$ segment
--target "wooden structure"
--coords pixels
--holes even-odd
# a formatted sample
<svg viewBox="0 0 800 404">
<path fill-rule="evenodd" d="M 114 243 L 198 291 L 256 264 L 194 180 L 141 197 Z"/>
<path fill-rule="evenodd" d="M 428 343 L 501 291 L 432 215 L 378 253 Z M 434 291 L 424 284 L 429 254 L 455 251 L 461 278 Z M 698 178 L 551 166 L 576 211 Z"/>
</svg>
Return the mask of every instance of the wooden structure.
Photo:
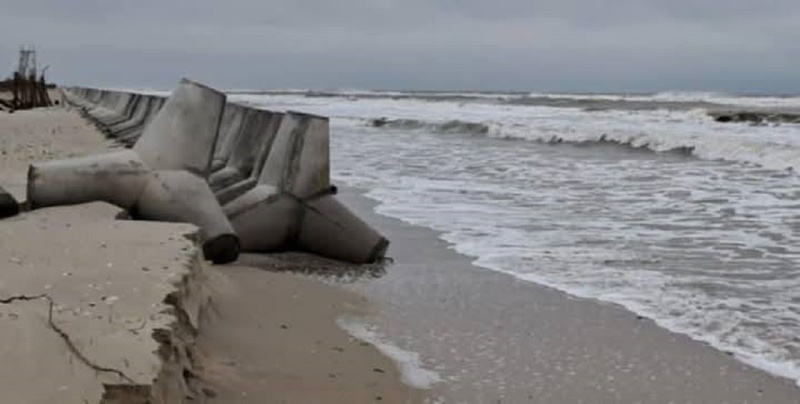
<svg viewBox="0 0 800 404">
<path fill-rule="evenodd" d="M 44 73 L 47 67 L 37 77 L 36 52 L 32 47 L 21 47 L 19 63 L 18 67 L 10 79 L 0 82 L 0 91 L 11 93 L 11 100 L 7 100 L 0 99 L 0 106 L 10 110 L 17 110 L 51 106 L 52 102 L 49 96 L 48 89 L 49 87 L 46 82 Z"/>
</svg>

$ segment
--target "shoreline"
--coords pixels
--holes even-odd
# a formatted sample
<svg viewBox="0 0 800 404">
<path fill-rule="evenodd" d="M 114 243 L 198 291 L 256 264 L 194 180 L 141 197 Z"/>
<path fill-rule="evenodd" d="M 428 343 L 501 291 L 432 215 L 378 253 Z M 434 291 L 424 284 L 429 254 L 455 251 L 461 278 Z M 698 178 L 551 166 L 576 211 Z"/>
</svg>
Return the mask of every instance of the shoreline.
<svg viewBox="0 0 800 404">
<path fill-rule="evenodd" d="M 392 241 L 388 254 L 393 260 L 388 265 L 354 266 L 299 253 L 258 255 L 245 253 L 237 264 L 209 267 L 199 261 L 193 241 L 184 237 L 192 226 L 113 220 L 118 210 L 102 203 L 36 210 L 0 222 L 7 238 L 22 237 L 9 247 L 27 251 L 17 259 L 59 277 L 33 279 L 30 270 L 13 279 L 26 284 L 25 294 L 35 294 L 42 289 L 74 299 L 80 310 L 92 312 L 109 294 L 87 296 L 59 280 L 65 260 L 76 259 L 69 276 L 82 277 L 79 286 L 120 281 L 111 306 L 122 307 L 131 301 L 123 290 L 153 289 L 147 298 L 157 302 L 179 291 L 172 327 L 177 336 L 169 344 L 187 352 L 166 362 L 153 362 L 159 342 L 146 333 L 99 331 L 119 318 L 129 330 L 130 317 L 149 316 L 142 307 L 121 318 L 109 312 L 90 321 L 57 316 L 58 324 L 73 334 L 89 331 L 79 347 L 92 347 L 87 355 L 161 373 L 157 379 L 177 385 L 156 387 L 171 395 L 177 390 L 191 392 L 199 402 L 359 402 L 487 401 L 516 402 L 643 402 L 679 401 L 726 402 L 796 402 L 800 392 L 795 382 L 755 369 L 708 345 L 669 331 L 615 304 L 581 298 L 472 264 L 473 258 L 458 253 L 434 231 L 376 213 L 377 203 L 357 188 L 340 187 L 341 201 Z M 0 184 L 18 198 L 24 197 L 27 162 L 107 150 L 111 143 L 72 111 L 58 108 L 18 112 L 3 123 L 9 134 L 0 140 Z M 8 328 L 17 347 L 32 333 L 49 339 L 20 357 L 58 370 L 68 360 L 69 369 L 82 368 L 80 383 L 68 382 L 76 394 L 100 395 L 103 377 L 90 375 L 42 323 L 45 307 L 15 313 L 25 328 Z M 115 345 L 145 352 L 108 359 L 97 344 L 108 336 Z M 149 268 L 172 262 L 166 286 L 152 286 Z M 118 259 L 125 263 L 113 270 L 143 275 L 133 282 L 98 269 Z M 1 299 L 18 292 L 8 277 L 0 281 Z M 37 249 L 39 239 L 56 240 L 61 249 Z M 25 398 L 25 382 L 7 386 Z M 18 260 L 0 263 L 5 270 L 13 270 Z M 63 372 L 53 378 L 54 385 L 67 376 Z M 192 282 L 175 281 L 193 273 Z M 79 230 L 87 237 L 69 237 Z M 150 364 L 136 365 L 133 357 Z M 160 323 L 152 322 L 153 336 Z"/>
<path fill-rule="evenodd" d="M 435 391 L 445 399 L 457 401 L 477 397 L 485 401 L 498 400 L 505 402 L 633 402 L 690 401 L 713 402 L 794 402 L 800 398 L 800 391 L 794 380 L 783 378 L 746 364 L 706 343 L 667 330 L 617 304 L 572 296 L 558 290 L 471 264 L 474 259 L 458 253 L 433 230 L 412 225 L 375 212 L 379 202 L 364 195 L 362 190 L 341 186 L 340 199 L 394 242 L 387 255 L 395 260 L 382 278 L 353 283 L 349 288 L 368 297 L 379 309 L 364 321 L 374 324 L 402 348 L 419 353 L 427 367 L 437 369 L 446 380 L 444 387 Z"/>
<path fill-rule="evenodd" d="M 358 316 L 371 310 L 370 303 L 357 294 L 309 277 L 286 271 L 285 265 L 297 266 L 303 263 L 283 261 L 281 253 L 262 257 L 260 267 L 233 264 L 214 268 L 215 275 L 209 285 L 212 308 L 202 320 L 197 344 L 201 375 L 216 393 L 209 403 L 315 402 L 335 403 L 378 402 L 414 403 L 423 401 L 424 392 L 404 384 L 401 375 L 390 359 L 372 345 L 352 337 L 337 323 L 344 316 Z"/>
<path fill-rule="evenodd" d="M 751 353 L 744 349 L 728 345 L 724 342 L 711 336 L 694 333 L 692 329 L 679 327 L 640 306 L 622 301 L 593 296 L 578 289 L 561 286 L 557 284 L 549 284 L 541 278 L 528 274 L 521 274 L 478 263 L 480 257 L 471 255 L 457 251 L 457 246 L 441 236 L 445 233 L 420 225 L 407 223 L 403 220 L 386 214 L 378 213 L 379 208 L 383 203 L 379 200 L 368 195 L 369 190 L 349 186 L 345 186 L 346 192 L 357 194 L 354 198 L 366 200 L 365 204 L 372 206 L 372 211 L 377 214 L 402 223 L 408 226 L 417 227 L 428 230 L 436 234 L 436 238 L 444 243 L 446 248 L 452 250 L 458 255 L 464 256 L 470 263 L 474 270 L 486 271 L 511 277 L 516 281 L 531 284 L 535 288 L 544 288 L 556 293 L 562 294 L 568 298 L 581 300 L 591 304 L 608 305 L 625 312 L 639 320 L 651 322 L 658 328 L 688 339 L 692 342 L 701 345 L 728 356 L 756 371 L 763 372 L 780 380 L 788 380 L 796 386 L 800 396 L 800 374 L 797 367 L 788 361 L 772 360 L 766 357 Z"/>
</svg>

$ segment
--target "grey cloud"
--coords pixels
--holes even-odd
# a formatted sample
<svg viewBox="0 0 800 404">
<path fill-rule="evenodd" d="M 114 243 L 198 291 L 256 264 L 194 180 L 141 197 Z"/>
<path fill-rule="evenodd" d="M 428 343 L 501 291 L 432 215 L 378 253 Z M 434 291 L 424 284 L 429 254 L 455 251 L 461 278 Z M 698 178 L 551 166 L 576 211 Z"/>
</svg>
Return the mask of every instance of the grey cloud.
<svg viewBox="0 0 800 404">
<path fill-rule="evenodd" d="M 54 77 L 62 81 L 130 85 L 168 85 L 180 75 L 196 75 L 229 87 L 288 87 L 451 88 L 592 91 L 623 91 L 672 89 L 800 92 L 800 80 L 793 70 L 800 62 L 800 52 L 793 42 L 800 34 L 800 3 L 793 0 L 752 1 L 748 0 L 508 0 L 491 2 L 480 0 L 302 0 L 288 1 L 146 0 L 118 2 L 94 0 L 0 0 L 0 24 L 8 34 L 0 41 L 0 67 L 13 65 L 17 44 L 38 44 L 41 58 L 51 63 Z"/>
</svg>

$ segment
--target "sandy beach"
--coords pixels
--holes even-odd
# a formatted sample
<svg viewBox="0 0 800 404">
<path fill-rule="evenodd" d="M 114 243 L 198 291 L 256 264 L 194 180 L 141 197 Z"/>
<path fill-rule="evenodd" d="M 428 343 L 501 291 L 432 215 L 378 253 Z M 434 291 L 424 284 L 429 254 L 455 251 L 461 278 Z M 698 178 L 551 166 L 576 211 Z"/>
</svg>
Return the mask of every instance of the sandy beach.
<svg viewBox="0 0 800 404">
<path fill-rule="evenodd" d="M 185 354 L 192 341 L 198 315 L 206 300 L 198 291 L 202 274 L 202 262 L 195 244 L 196 227 L 184 224 L 152 223 L 115 220 L 122 210 L 104 203 L 37 210 L 4 220 L 0 225 L 0 260 L 3 321 L 2 388 L 10 402 L 99 402 L 102 397 L 109 402 L 133 402 L 144 393 L 166 403 L 196 393 L 182 372 L 193 373 L 192 366 Z M 64 109 L 52 108 L 0 115 L 0 183 L 20 200 L 24 199 L 27 164 L 35 160 L 81 155 L 104 150 L 108 143 L 75 113 Z M 174 348 L 164 353 L 165 346 Z"/>
<path fill-rule="evenodd" d="M 102 402 L 131 403 L 151 394 L 159 402 L 368 402 L 414 402 L 415 391 L 402 383 L 391 361 L 370 345 L 357 342 L 335 324 L 340 315 L 368 310 L 368 303 L 357 295 L 313 279 L 240 266 L 213 267 L 203 262 L 196 244 L 196 228 L 192 225 L 118 220 L 121 210 L 104 203 L 35 210 L 0 222 L 0 300 L 0 332 L 5 343 L 0 355 L 0 386 L 10 403 Z M 24 201 L 27 167 L 30 162 L 90 154 L 116 147 L 71 109 L 50 108 L 0 115 L 0 184 L 20 201 Z"/>
<path fill-rule="evenodd" d="M 601 2 L 585 0 L 417 1 L 15 1 L 0 6 L 0 55 L 5 55 L 0 91 L 0 403 L 170 404 L 174 403 L 669 404 L 694 403 L 800 404 L 800 50 L 800 1 L 671 1 Z"/>
<path fill-rule="evenodd" d="M 356 267 L 298 253 L 243 255 L 235 265 L 213 266 L 201 261 L 195 241 L 195 228 L 191 225 L 117 220 L 120 210 L 104 203 L 36 210 L 0 222 L 0 290 L 3 349 L 0 353 L 0 385 L 11 402 L 100 402 L 132 402 L 152 389 L 162 402 L 266 403 L 456 402 L 627 403 L 642 402 L 797 403 L 800 392 L 794 383 L 744 365 L 733 356 L 664 329 L 615 305 L 575 298 L 551 289 L 471 265 L 471 259 L 456 252 L 435 232 L 376 214 L 375 203 L 356 189 L 344 188 L 339 197 L 354 211 L 392 240 L 388 264 Z M 53 108 L 0 115 L 0 184 L 20 199 L 24 199 L 26 167 L 31 161 L 92 153 L 114 147 L 72 110 Z"/>
<path fill-rule="evenodd" d="M 352 338 L 337 326 L 336 320 L 343 315 L 360 315 L 370 310 L 370 304 L 360 295 L 290 272 L 284 272 L 280 257 L 269 257 L 266 264 L 258 268 L 238 265 L 219 268 L 222 275 L 211 282 L 213 306 L 202 323 L 198 343 L 202 367 L 207 380 L 218 394 L 211 402 L 226 403 L 362 403 L 377 402 L 410 403 L 423 402 L 423 393 L 404 385 L 394 364 L 371 345 Z"/>
</svg>

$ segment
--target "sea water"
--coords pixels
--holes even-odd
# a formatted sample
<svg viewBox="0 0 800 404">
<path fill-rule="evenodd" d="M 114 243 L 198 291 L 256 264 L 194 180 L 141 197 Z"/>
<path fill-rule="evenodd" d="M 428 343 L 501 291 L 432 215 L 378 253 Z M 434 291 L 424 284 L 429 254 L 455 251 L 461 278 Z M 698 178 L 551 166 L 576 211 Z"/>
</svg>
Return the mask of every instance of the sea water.
<svg viewBox="0 0 800 404">
<path fill-rule="evenodd" d="M 320 93 L 292 92 L 231 95 L 231 100 L 277 110 L 298 110 L 331 116 L 333 176 L 336 180 L 369 190 L 368 196 L 380 201 L 378 212 L 436 230 L 460 252 L 475 258 L 475 264 L 580 296 L 617 303 L 666 327 L 735 354 L 741 360 L 781 376 L 800 380 L 800 175 L 800 125 L 756 125 L 716 122 L 706 114 L 708 107 L 800 109 L 800 99 L 788 97 L 738 97 L 724 94 L 586 95 L 366 92 L 356 91 Z"/>
</svg>

